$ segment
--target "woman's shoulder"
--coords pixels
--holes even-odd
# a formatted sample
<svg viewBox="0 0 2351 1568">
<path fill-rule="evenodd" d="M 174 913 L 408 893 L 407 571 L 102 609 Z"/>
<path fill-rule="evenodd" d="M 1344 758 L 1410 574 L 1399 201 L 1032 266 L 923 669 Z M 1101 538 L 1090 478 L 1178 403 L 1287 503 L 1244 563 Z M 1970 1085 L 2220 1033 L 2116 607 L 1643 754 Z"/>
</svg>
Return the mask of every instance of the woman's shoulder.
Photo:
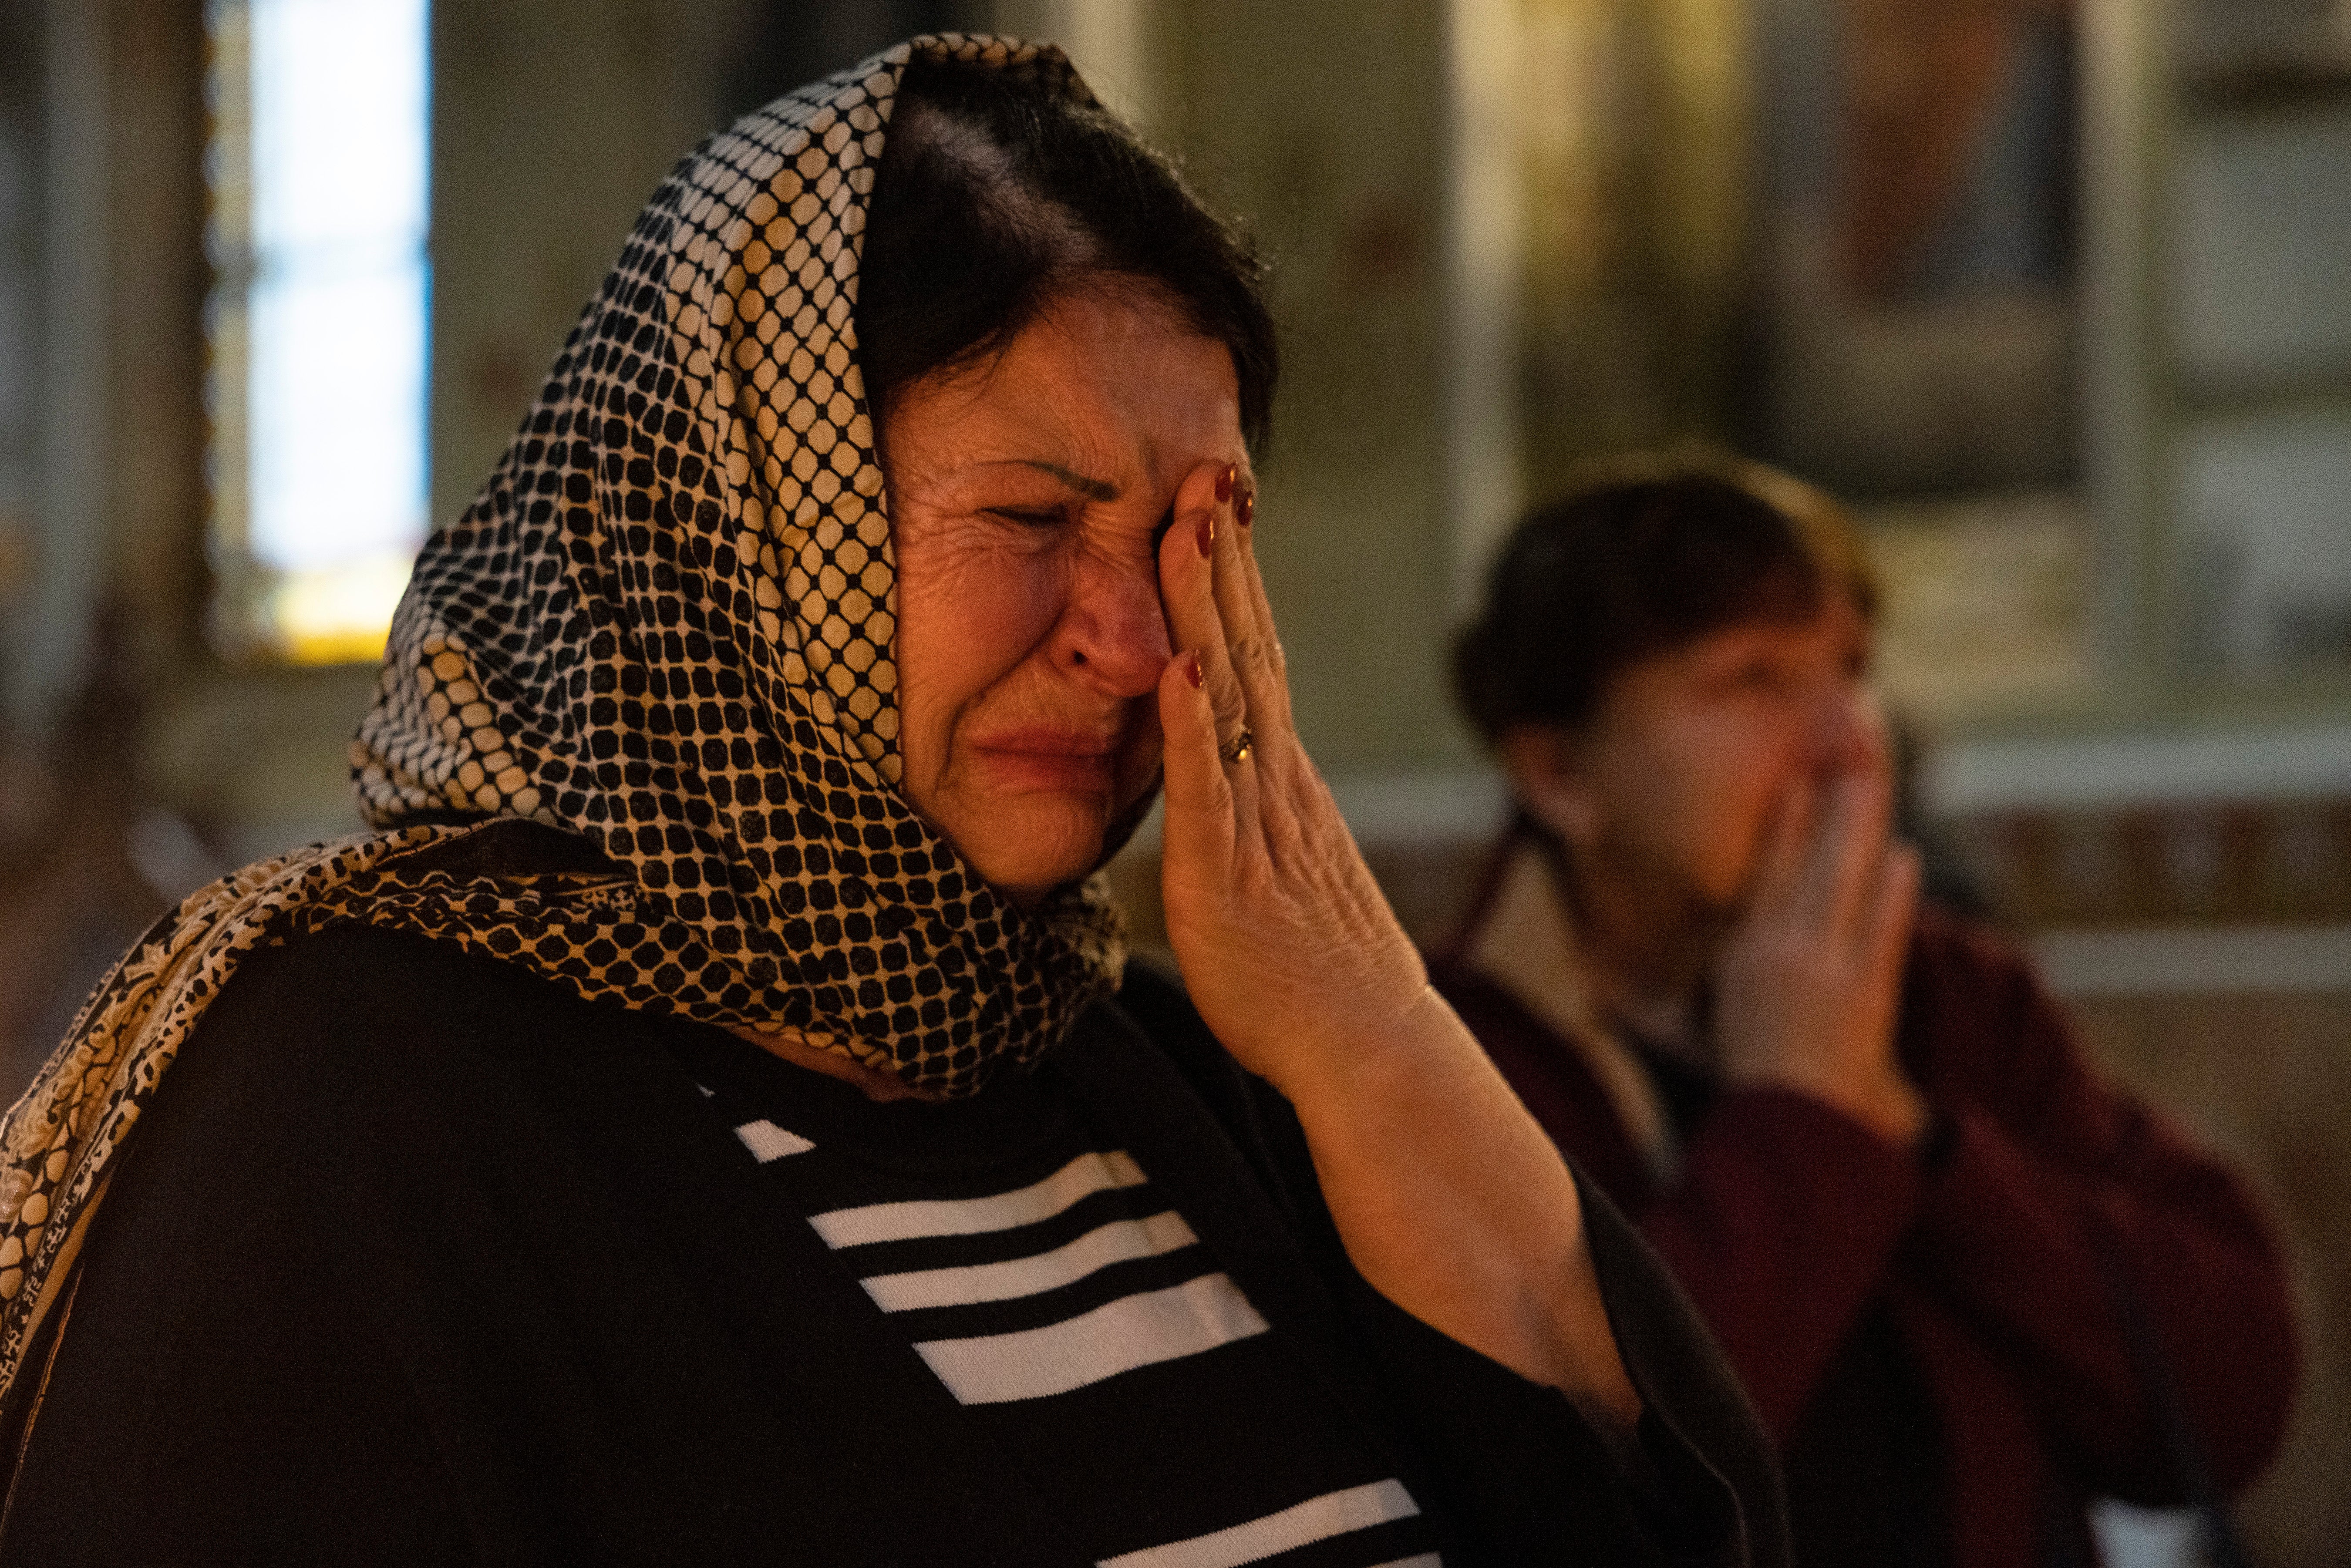
<svg viewBox="0 0 2351 1568">
<path fill-rule="evenodd" d="M 455 1150 L 520 1117 L 564 1115 L 569 1101 L 643 1093 L 657 1082 L 692 1092 L 673 1055 L 658 1048 L 664 1031 L 689 1026 L 577 998 L 554 981 L 496 957 L 404 933 L 343 925 L 254 952 L 236 966 L 194 1029 L 158 1089 L 154 1115 L 208 1119 L 258 1139 L 287 1138 L 314 1149 L 329 1125 L 348 1153 L 402 1143 L 428 1159 L 432 1146 Z"/>
<path fill-rule="evenodd" d="M 447 944 L 360 925 L 340 925 L 253 951 L 241 958 L 199 1020 L 172 1077 L 194 1061 L 221 1058 L 300 1059 L 313 1075 L 339 1059 L 366 1060 L 371 1053 L 360 1048 L 394 1040 L 423 1051 L 482 1037 L 500 1019 L 528 1018 L 536 1005 L 560 1004 L 561 994 L 546 980 Z"/>
<path fill-rule="evenodd" d="M 413 936 L 353 927 L 329 930 L 256 953 L 232 975 L 159 1085 L 92 1230 L 70 1333 L 65 1338 L 41 1437 L 47 1514 L 69 1541 L 95 1477 L 145 1466 L 172 1485 L 129 1499 L 122 1531 L 186 1531 L 192 1498 L 266 1496 L 214 1521 L 222 1536 L 368 1535 L 370 1509 L 437 1524 L 462 1493 L 467 1514 L 449 1530 L 547 1542 L 549 1561 L 599 1554 L 559 1532 L 575 1530 L 631 1561 L 739 1560 L 678 1542 L 738 1537 L 775 1492 L 778 1436 L 768 1406 L 746 1394 L 796 1376 L 789 1316 L 810 1312 L 804 1262 L 816 1240 L 779 1224 L 758 1171 L 668 1044 L 694 1025 L 580 1000 L 523 968 Z M 118 1552 L 123 1560 L 240 1561 L 223 1551 Z"/>
<path fill-rule="evenodd" d="M 207 1023 L 241 1009 L 327 1009 L 346 1015 L 361 1009 L 404 1013 L 455 1011 L 478 1003 L 557 989 L 550 983 L 516 967 L 452 944 L 365 925 L 341 924 L 251 951 L 241 959 L 207 1014 Z"/>
</svg>

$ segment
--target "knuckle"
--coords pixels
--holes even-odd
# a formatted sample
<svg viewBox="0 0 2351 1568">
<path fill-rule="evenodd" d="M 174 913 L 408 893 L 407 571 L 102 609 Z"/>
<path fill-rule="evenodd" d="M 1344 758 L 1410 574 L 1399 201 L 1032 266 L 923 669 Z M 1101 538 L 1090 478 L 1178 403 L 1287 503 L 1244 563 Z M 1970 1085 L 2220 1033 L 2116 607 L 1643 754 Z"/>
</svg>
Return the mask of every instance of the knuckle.
<svg viewBox="0 0 2351 1568">
<path fill-rule="evenodd" d="M 1252 634 L 1244 634 L 1234 637 L 1229 645 L 1230 657 L 1235 669 L 1244 679 L 1263 674 L 1270 666 L 1269 652 L 1265 641 Z"/>
</svg>

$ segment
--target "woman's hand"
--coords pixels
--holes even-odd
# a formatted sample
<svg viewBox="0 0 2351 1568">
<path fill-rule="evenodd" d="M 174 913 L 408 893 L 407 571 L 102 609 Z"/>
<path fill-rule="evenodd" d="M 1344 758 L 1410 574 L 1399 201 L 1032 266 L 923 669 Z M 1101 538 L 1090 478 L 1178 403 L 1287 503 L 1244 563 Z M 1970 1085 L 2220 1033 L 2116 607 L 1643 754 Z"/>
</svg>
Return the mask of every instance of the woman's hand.
<svg viewBox="0 0 2351 1568">
<path fill-rule="evenodd" d="M 1926 1125 L 1926 1103 L 1901 1071 L 1894 1049 L 1901 972 L 1916 907 L 1920 866 L 1915 851 L 1890 839 L 1893 781 L 1882 726 L 1862 721 L 1844 767 L 1822 787 L 1803 786 L 1781 803 L 1750 904 L 1716 964 L 1715 1021 L 1724 1074 L 1730 1082 L 1789 1087 L 1827 1102 L 1901 1147 L 1914 1146 Z"/>
<path fill-rule="evenodd" d="M 1434 1001 L 1422 962 L 1368 870 L 1324 782 L 1296 740 L 1282 654 L 1250 547 L 1247 522 L 1254 495 L 1248 475 L 1205 466 L 1178 491 L 1175 524 L 1161 545 L 1161 577 L 1176 655 L 1160 685 L 1166 798 L 1164 891 L 1168 929 L 1195 1004 L 1230 1051 L 1294 1101 L 1321 1075 L 1347 1071 L 1370 1045 L 1405 1032 Z M 1240 761 L 1226 759 L 1244 733 L 1251 748 Z"/>
<path fill-rule="evenodd" d="M 1169 935 L 1196 1007 L 1236 1059 L 1281 1091 L 1299 1113 L 1326 1200 L 1357 1270 L 1401 1308 L 1522 1375 L 1562 1389 L 1606 1428 L 1629 1428 L 1642 1408 L 1617 1354 L 1591 1265 L 1575 1186 L 1564 1162 L 1428 980 L 1294 730 L 1281 649 L 1249 543 L 1254 484 L 1247 474 L 1209 465 L 1182 486 L 1160 557 L 1162 591 L 1176 654 L 1159 684 L 1165 780 L 1163 883 Z"/>
</svg>

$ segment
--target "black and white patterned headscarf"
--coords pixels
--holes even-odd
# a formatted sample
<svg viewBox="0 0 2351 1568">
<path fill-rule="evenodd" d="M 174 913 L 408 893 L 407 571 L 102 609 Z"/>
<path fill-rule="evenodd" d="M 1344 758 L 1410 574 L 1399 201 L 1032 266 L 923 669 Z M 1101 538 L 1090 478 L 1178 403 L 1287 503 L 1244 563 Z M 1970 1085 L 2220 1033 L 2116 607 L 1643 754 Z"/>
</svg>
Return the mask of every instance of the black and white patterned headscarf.
<svg viewBox="0 0 2351 1568">
<path fill-rule="evenodd" d="M 587 998 L 802 1036 L 935 1093 L 963 1094 L 1058 1043 L 1085 1007 L 1115 986 L 1124 956 L 1119 921 L 1098 880 L 1024 912 L 994 894 L 898 794 L 893 556 L 852 323 L 863 221 L 895 89 L 917 54 L 978 61 L 1027 77 L 1039 91 L 1093 102 L 1059 50 L 952 35 L 917 39 L 758 110 L 706 141 L 664 181 L 556 363 L 539 400 L 474 505 L 427 545 L 395 622 L 377 699 L 354 741 L 354 779 L 375 833 L 260 862 L 192 895 L 109 975 L 34 1086 L 0 1124 L 0 1396 L 21 1416 L 27 1351 L 58 1299 L 120 1146 L 207 1003 L 246 953 L 339 924 L 414 932 L 527 967 Z M 520 866 L 488 847 L 533 835 L 517 820 L 569 831 L 601 852 Z"/>
</svg>

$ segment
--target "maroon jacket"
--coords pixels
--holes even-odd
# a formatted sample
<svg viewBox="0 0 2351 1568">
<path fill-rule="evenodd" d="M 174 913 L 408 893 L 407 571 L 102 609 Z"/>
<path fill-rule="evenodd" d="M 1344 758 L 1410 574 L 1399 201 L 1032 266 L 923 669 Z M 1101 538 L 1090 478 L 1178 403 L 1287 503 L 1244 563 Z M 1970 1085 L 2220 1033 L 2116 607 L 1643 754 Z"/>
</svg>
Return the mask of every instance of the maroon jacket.
<svg viewBox="0 0 2351 1568">
<path fill-rule="evenodd" d="M 1987 934 L 1930 911 L 1921 916 L 1906 967 L 1898 1051 L 1942 1125 L 1928 1162 L 1897 1150 L 1822 1102 L 1791 1091 L 1724 1087 L 1679 1149 L 1678 1173 L 1662 1191 L 1586 1059 L 1490 977 L 1458 958 L 1433 964 L 1436 981 L 1555 1141 L 1634 1216 L 1714 1329 L 1774 1437 L 1783 1442 L 1848 1331 L 1872 1305 L 1886 1306 L 1939 1417 L 1953 1568 L 2018 1568 L 2042 1560 L 2038 1532 L 2051 1499 L 2109 1495 L 2150 1505 L 2183 1502 L 2184 1484 L 2132 1358 L 2111 1278 L 2118 1260 L 2128 1270 L 2212 1475 L 2230 1490 L 2257 1476 L 2279 1442 L 2298 1370 L 2295 1333 L 2278 1248 L 2241 1183 L 2149 1110 L 2095 1078 L 2023 956 Z"/>
</svg>

